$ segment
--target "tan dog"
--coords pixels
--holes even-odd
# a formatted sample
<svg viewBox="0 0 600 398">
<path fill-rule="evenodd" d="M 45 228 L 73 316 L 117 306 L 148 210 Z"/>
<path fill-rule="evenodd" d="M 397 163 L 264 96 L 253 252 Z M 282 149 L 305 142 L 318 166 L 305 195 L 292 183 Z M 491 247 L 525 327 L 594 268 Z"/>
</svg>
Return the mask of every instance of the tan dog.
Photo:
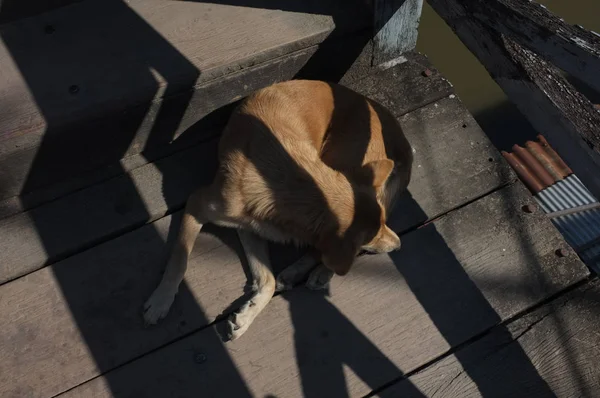
<svg viewBox="0 0 600 398">
<path fill-rule="evenodd" d="M 200 230 L 207 223 L 236 228 L 249 263 L 253 281 L 253 296 L 229 320 L 229 338 L 234 339 L 242 335 L 272 297 L 276 289 L 276 281 L 271 270 L 266 241 L 257 236 L 273 241 L 309 245 L 318 252 L 322 263 L 310 275 L 308 285 L 314 288 L 324 287 L 334 273 L 346 275 L 361 248 L 372 252 L 388 252 L 400 248 L 400 239 L 386 224 L 386 218 L 398 193 L 405 189 L 409 183 L 412 163 L 412 150 L 395 118 L 380 105 L 342 86 L 316 81 L 288 81 L 260 90 L 245 100 L 232 115 L 220 141 L 219 153 L 220 167 L 212 184 L 199 189 L 190 196 L 183 217 L 180 233 L 160 284 L 145 304 L 144 319 L 151 325 L 167 314 L 184 276 L 189 255 Z M 318 262 L 318 256 L 306 255 L 295 264 L 283 271 L 277 281 L 279 289 L 290 288 L 300 275 L 306 275 Z"/>
</svg>

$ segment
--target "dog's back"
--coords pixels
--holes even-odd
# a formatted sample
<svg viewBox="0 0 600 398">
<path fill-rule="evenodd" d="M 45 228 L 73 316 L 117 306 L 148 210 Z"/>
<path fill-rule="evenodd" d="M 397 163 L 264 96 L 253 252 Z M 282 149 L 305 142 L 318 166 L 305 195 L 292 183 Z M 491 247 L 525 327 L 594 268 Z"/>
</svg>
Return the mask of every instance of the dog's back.
<svg viewBox="0 0 600 398">
<path fill-rule="evenodd" d="M 277 191 L 277 196 L 292 206 L 299 200 L 298 193 L 324 203 L 329 199 L 323 197 L 325 191 L 347 188 L 331 182 L 329 168 L 342 173 L 350 180 L 365 179 L 361 166 L 373 161 L 389 159 L 395 163 L 394 171 L 378 195 L 385 209 L 389 210 L 397 193 L 406 187 L 410 179 L 412 160 L 411 148 L 395 118 L 382 106 L 343 86 L 317 81 L 296 80 L 273 85 L 250 96 L 238 109 L 225 130 L 220 145 L 221 164 L 239 178 L 243 178 L 244 185 L 253 188 L 244 195 L 244 200 L 263 197 Z M 320 212 L 313 217 L 321 217 Z"/>
</svg>

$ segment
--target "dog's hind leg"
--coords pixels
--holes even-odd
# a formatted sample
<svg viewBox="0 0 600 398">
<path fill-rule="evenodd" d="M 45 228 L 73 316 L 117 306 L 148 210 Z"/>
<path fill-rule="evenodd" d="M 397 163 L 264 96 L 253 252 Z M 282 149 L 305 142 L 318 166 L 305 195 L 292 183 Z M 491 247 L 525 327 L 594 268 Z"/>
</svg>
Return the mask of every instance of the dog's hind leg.
<svg viewBox="0 0 600 398">
<path fill-rule="evenodd" d="M 160 283 L 145 303 L 143 316 L 146 324 L 154 324 L 167 315 L 186 271 L 188 259 L 196 239 L 203 225 L 211 220 L 214 212 L 218 210 L 211 198 L 212 187 L 203 187 L 194 192 L 188 199 L 176 241 Z"/>
<path fill-rule="evenodd" d="M 319 260 L 308 250 L 303 256 L 291 265 L 287 267 L 277 276 L 276 283 L 276 290 L 281 291 L 290 290 L 297 284 L 306 278 L 313 269 L 319 264 Z"/>
<path fill-rule="evenodd" d="M 334 276 L 334 272 L 322 264 L 319 264 L 310 274 L 306 283 L 306 287 L 312 290 L 324 290 L 328 288 L 331 280 Z"/>
<path fill-rule="evenodd" d="M 258 314 L 264 309 L 271 299 L 275 291 L 275 279 L 271 269 L 267 242 L 251 232 L 245 230 L 239 229 L 238 233 L 249 264 L 252 281 L 253 296 L 228 318 L 228 337 L 232 340 L 239 338 L 248 328 L 252 323 Z"/>
</svg>

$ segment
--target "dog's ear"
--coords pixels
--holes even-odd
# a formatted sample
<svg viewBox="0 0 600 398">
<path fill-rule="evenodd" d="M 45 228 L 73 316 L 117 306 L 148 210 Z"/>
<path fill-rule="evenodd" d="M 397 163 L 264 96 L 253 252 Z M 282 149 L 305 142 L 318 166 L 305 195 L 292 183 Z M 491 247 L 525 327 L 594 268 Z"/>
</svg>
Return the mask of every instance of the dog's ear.
<svg viewBox="0 0 600 398">
<path fill-rule="evenodd" d="M 347 239 L 339 244 L 331 246 L 326 249 L 321 251 L 321 259 L 323 264 L 338 275 L 342 276 L 348 273 L 358 253 L 358 246 Z"/>
<path fill-rule="evenodd" d="M 371 184 L 376 188 L 383 186 L 391 174 L 394 168 L 394 162 L 389 159 L 384 159 L 380 160 L 372 161 L 362 166 L 364 175 L 370 177 L 369 181 L 373 183 Z"/>
</svg>

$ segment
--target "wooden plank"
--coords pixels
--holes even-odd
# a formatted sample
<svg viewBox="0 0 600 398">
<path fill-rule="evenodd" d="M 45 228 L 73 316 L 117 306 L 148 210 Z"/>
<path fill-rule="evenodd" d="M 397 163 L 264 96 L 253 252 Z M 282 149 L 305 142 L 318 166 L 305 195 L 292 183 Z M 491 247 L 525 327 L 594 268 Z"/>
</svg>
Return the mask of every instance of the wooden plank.
<svg viewBox="0 0 600 398">
<path fill-rule="evenodd" d="M 202 233 L 192 254 L 188 277 L 192 284 L 184 283 L 168 319 L 157 328 L 144 329 L 141 313 L 143 303 L 158 282 L 168 248 L 165 242 L 170 234 L 171 216 L 156 222 L 69 259 L 0 287 L 0 321 L 3 326 L 0 335 L 0 397 L 50 397 L 108 370 L 206 325 L 244 292 L 245 276 L 236 253 L 240 246 L 234 231 L 222 230 Z M 219 340 L 209 342 L 218 352 Z"/>
<path fill-rule="evenodd" d="M 451 96 L 400 117 L 400 124 L 407 135 L 415 153 L 412 178 L 409 187 L 411 197 L 406 196 L 400 199 L 397 209 L 391 216 L 388 224 L 396 230 L 401 230 L 437 216 L 488 193 L 516 179 L 514 172 L 504 161 L 473 118 L 458 99 Z M 416 209 L 414 200 L 419 205 Z"/>
<path fill-rule="evenodd" d="M 314 2 L 309 14 L 297 12 L 303 6 L 301 1 L 288 3 L 290 11 L 194 2 L 166 2 L 159 0 L 114 1 L 107 5 L 103 1 L 90 0 L 2 26 L 0 49 L 0 155 L 1 165 L 4 198 L 47 184 L 51 175 L 55 180 L 73 175 L 73 170 L 90 169 L 142 152 L 151 152 L 165 145 L 206 114 L 236 97 L 248 94 L 257 80 L 265 85 L 293 77 L 307 60 L 285 67 L 263 75 L 259 69 L 249 81 L 230 82 L 230 86 L 210 85 L 215 79 L 318 44 L 335 28 L 331 15 L 339 5 L 336 1 Z M 341 35 L 371 24 L 361 6 L 347 8 L 344 18 L 337 16 L 335 29 Z"/>
<path fill-rule="evenodd" d="M 412 111 L 434 102 L 443 97 L 447 97 L 454 94 L 453 87 L 431 63 L 426 56 L 415 52 L 405 53 L 393 66 L 381 66 L 373 69 L 366 75 L 358 79 L 352 79 L 342 83 L 348 87 L 384 105 L 398 118 Z M 427 70 L 430 76 L 423 75 Z"/>
<path fill-rule="evenodd" d="M 515 210 L 533 199 L 520 184 L 514 184 L 473 203 L 403 237 L 403 249 L 391 255 L 361 256 L 352 272 L 343 278 L 334 278 L 329 294 L 298 289 L 276 297 L 242 338 L 226 345 L 226 353 L 212 343 L 217 333 L 214 328 L 205 329 L 67 392 L 64 397 L 91 396 L 190 396 L 232 396 L 235 385 L 223 376 L 233 363 L 240 374 L 233 381 L 243 383 L 248 392 L 240 396 L 362 396 L 437 357 L 453 347 L 588 276 L 588 271 L 571 249 L 562 259 L 554 255 L 555 248 L 565 242 L 540 210 L 531 214 Z M 200 353 L 204 361 L 195 364 L 193 353 Z"/>
<path fill-rule="evenodd" d="M 384 63 L 392 61 L 400 56 L 404 53 L 412 50 L 416 47 L 418 32 L 418 28 L 423 4 L 423 0 L 374 0 L 374 38 L 373 65 L 380 65 Z"/>
<path fill-rule="evenodd" d="M 217 164 L 217 154 L 218 138 L 174 156 L 134 170 L 130 173 L 75 193 L 29 211 L 0 221 L 0 282 L 11 280 L 90 247 L 163 216 L 171 209 L 182 206 L 195 185 L 211 183 Z M 200 174 L 191 172 L 200 169 Z"/>
<path fill-rule="evenodd" d="M 454 397 L 521 396 L 526 391 L 527 397 L 568 397 L 572 396 L 593 397 L 600 389 L 600 367 L 597 360 L 600 347 L 600 336 L 597 331 L 597 326 L 600 321 L 600 283 L 595 280 L 505 327 L 496 327 L 487 336 L 452 355 L 382 392 L 380 397 L 410 397 L 415 387 L 419 389 L 422 397 Z"/>
<path fill-rule="evenodd" d="M 590 32 L 579 26 L 573 26 L 565 22 L 542 5 L 532 1 L 508 0 L 494 0 L 490 1 L 476 0 L 461 3 L 469 14 L 486 25 L 509 37 L 592 87 L 600 92 L 600 77 L 597 72 L 600 68 L 600 35 Z"/>
<path fill-rule="evenodd" d="M 139 154 L 126 157 L 115 164 L 110 164 L 85 173 L 74 169 L 76 176 L 68 177 L 62 173 L 62 180 L 0 201 L 0 219 L 32 209 L 72 193 L 123 175 L 153 162 L 179 153 L 194 146 L 201 145 L 212 140 L 219 136 L 236 102 L 220 108 L 204 117 L 187 130 L 181 137 L 162 149 L 151 154 Z M 35 157 L 32 150 L 27 156 Z M 282 67 L 282 64 L 270 65 L 276 67 Z M 17 157 L 17 162 L 24 157 Z M 226 80 L 221 84 L 226 85 Z M 30 158 L 25 161 L 30 163 Z M 18 182 L 15 188 L 19 188 Z"/>
<path fill-rule="evenodd" d="M 466 46 L 475 54 L 495 80 L 536 130 L 544 134 L 550 143 L 596 197 L 600 197 L 600 118 L 600 114 L 590 102 L 567 82 L 555 68 L 542 60 L 532 52 L 525 49 L 515 42 L 491 31 L 473 18 L 458 0 L 443 1 L 433 0 L 429 3 L 449 24 Z"/>
</svg>

